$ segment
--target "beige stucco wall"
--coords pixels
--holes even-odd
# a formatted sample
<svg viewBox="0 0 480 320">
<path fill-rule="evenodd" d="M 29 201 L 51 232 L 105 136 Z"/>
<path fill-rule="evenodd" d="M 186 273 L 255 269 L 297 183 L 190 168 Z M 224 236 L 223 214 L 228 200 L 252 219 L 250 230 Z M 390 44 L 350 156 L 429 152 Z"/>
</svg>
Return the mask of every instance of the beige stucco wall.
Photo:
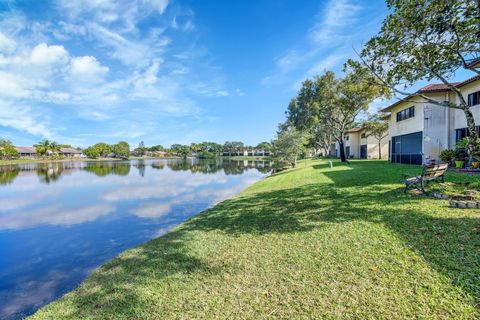
<svg viewBox="0 0 480 320">
<path fill-rule="evenodd" d="M 441 150 L 448 148 L 451 140 L 449 120 L 451 122 L 451 111 L 447 108 L 428 103 L 423 103 L 423 99 L 419 97 L 414 97 L 406 101 L 402 102 L 391 109 L 391 116 L 389 130 L 390 139 L 396 136 L 419 132 L 423 132 L 422 152 L 424 157 L 424 161 L 431 159 L 438 160 Z M 415 116 L 411 118 L 397 122 L 396 117 L 397 112 L 415 105 Z M 447 93 L 436 93 L 427 95 L 431 98 L 440 101 L 450 99 Z"/>
<path fill-rule="evenodd" d="M 379 145 L 378 141 L 375 137 L 371 136 L 369 136 L 366 138 L 361 139 L 361 145 L 366 144 L 367 146 L 367 155 L 368 159 L 379 159 Z M 381 155 L 382 159 L 387 159 L 388 155 L 389 136 L 384 137 L 386 138 L 381 139 L 380 143 Z"/>
<path fill-rule="evenodd" d="M 347 133 L 346 136 L 349 136 L 349 140 L 345 142 L 345 147 L 350 146 L 350 156 L 353 156 L 353 158 L 358 159 L 360 158 L 360 145 L 367 145 L 367 159 L 379 159 L 378 145 L 378 141 L 374 137 L 370 136 L 365 138 L 361 138 L 362 134 L 365 133 L 365 130 L 361 130 L 363 131 Z M 388 134 L 381 142 L 382 158 L 386 159 L 388 155 L 388 145 L 389 139 Z M 337 150 L 339 148 L 338 143 L 336 146 Z"/>
<path fill-rule="evenodd" d="M 466 120 L 463 110 L 454 110 L 454 124 L 453 129 L 459 129 L 467 127 Z M 463 96 L 466 101 L 468 101 L 468 94 L 475 92 L 480 90 L 480 81 L 477 80 L 460 88 Z M 471 108 L 473 113 L 476 125 L 480 125 L 480 105 Z M 457 103 L 459 103 L 459 98 L 455 94 L 451 93 L 452 99 Z"/>
<path fill-rule="evenodd" d="M 357 132 L 346 133 L 345 137 L 349 136 L 349 140 L 347 141 L 346 139 L 345 143 L 345 147 L 350 147 L 350 156 L 354 158 L 359 158 L 359 139 L 360 135 Z"/>
<path fill-rule="evenodd" d="M 423 131 L 424 122 L 423 117 L 423 111 L 424 105 L 421 103 L 419 103 L 420 99 L 418 97 L 414 97 L 408 101 L 404 101 L 400 103 L 391 109 L 391 116 L 389 128 L 389 135 L 390 137 Z M 398 122 L 396 120 L 396 113 L 412 106 L 415 105 L 415 116 L 411 118 Z"/>
</svg>

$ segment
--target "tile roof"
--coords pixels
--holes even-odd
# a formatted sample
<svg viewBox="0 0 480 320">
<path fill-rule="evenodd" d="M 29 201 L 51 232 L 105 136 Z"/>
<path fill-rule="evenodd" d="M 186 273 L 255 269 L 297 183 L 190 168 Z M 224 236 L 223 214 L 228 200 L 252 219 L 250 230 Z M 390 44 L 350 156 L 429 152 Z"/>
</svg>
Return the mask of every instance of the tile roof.
<svg viewBox="0 0 480 320">
<path fill-rule="evenodd" d="M 349 130 L 346 131 L 346 133 L 353 133 L 362 131 L 364 128 L 362 127 L 358 128 L 353 128 Z"/>
<path fill-rule="evenodd" d="M 65 153 L 77 154 L 81 154 L 83 152 L 74 148 L 60 148 L 60 152 Z"/>
<path fill-rule="evenodd" d="M 15 148 L 18 153 L 25 153 L 23 154 L 27 153 L 34 154 L 36 153 L 36 148 L 34 147 L 15 147 Z"/>
<path fill-rule="evenodd" d="M 445 92 L 450 91 L 450 88 L 445 84 L 430 84 L 417 91 L 420 92 L 428 93 L 433 92 Z M 460 82 L 455 82 L 451 84 L 455 86 L 456 86 L 460 84 Z"/>
<path fill-rule="evenodd" d="M 446 92 L 450 91 L 450 88 L 445 84 L 430 84 L 418 90 L 417 93 L 429 93 Z M 459 88 L 475 81 L 480 80 L 480 76 L 478 75 L 477 75 L 461 82 L 454 82 L 451 84 L 458 88 Z M 391 105 L 379 111 L 384 112 L 388 112 L 389 110 L 397 105 L 402 102 L 414 96 L 415 95 L 411 95 L 394 103 Z"/>
</svg>

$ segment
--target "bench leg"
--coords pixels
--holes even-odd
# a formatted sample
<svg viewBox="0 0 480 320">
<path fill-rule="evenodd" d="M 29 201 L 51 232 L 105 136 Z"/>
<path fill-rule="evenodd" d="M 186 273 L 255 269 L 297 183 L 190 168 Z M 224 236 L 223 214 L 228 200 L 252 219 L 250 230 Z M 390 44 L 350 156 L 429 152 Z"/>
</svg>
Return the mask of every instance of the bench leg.
<svg viewBox="0 0 480 320">
<path fill-rule="evenodd" d="M 425 184 L 423 180 L 420 182 L 420 188 L 423 193 L 425 193 L 425 188 L 424 190 Z"/>
</svg>

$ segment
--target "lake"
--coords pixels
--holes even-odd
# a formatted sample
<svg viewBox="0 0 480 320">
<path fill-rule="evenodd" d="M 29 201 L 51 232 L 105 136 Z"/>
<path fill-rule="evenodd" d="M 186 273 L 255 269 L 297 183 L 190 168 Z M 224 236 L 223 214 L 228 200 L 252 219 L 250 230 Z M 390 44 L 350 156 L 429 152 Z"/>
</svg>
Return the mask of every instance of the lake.
<svg viewBox="0 0 480 320">
<path fill-rule="evenodd" d="M 0 167 L 0 319 L 20 319 L 75 288 L 99 266 L 125 250 L 163 234 L 178 224 L 221 201 L 234 196 L 250 185 L 266 176 L 270 170 L 267 162 L 221 160 L 207 161 L 195 160 L 158 159 L 149 160 L 97 162 L 77 161 L 42 164 L 29 163 Z"/>
</svg>

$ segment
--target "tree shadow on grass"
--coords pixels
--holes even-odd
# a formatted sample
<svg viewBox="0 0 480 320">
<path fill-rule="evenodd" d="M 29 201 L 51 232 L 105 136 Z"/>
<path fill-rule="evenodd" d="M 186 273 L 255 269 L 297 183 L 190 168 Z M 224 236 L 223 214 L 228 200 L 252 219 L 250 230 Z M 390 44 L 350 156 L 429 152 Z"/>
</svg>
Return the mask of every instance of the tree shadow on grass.
<svg viewBox="0 0 480 320">
<path fill-rule="evenodd" d="M 201 258 L 192 251 L 191 244 L 196 239 L 191 235 L 206 232 L 221 232 L 228 236 L 299 233 L 327 227 L 330 224 L 338 224 L 359 221 L 381 224 L 394 232 L 409 247 L 416 251 L 432 268 L 450 279 L 451 283 L 467 292 L 475 305 L 480 306 L 480 216 L 477 211 L 455 217 L 456 210 L 447 207 L 447 201 L 436 201 L 422 197 L 404 196 L 397 179 L 398 173 L 404 168 L 386 169 L 368 172 L 365 164 L 354 164 L 355 176 L 351 170 L 338 170 L 321 172 L 330 180 L 294 188 L 246 194 L 223 202 L 186 222 L 179 228 L 159 238 L 126 252 L 100 269 L 68 299 L 74 307 L 67 316 L 71 318 L 114 315 L 129 318 L 138 317 L 138 311 L 145 307 L 145 297 L 138 292 L 142 285 L 152 282 L 161 282 L 170 277 L 201 276 L 235 272 L 235 267 L 226 265 L 220 267 L 212 265 L 208 259 Z M 353 182 L 352 177 L 361 177 Z"/>
<path fill-rule="evenodd" d="M 210 265 L 192 254 L 186 244 L 189 237 L 183 230 L 171 232 L 159 238 L 153 239 L 147 243 L 127 251 L 104 265 L 91 275 L 88 280 L 72 293 L 68 294 L 63 298 L 70 307 L 66 308 L 67 312 L 62 314 L 62 318 L 74 319 L 85 318 L 113 318 L 139 318 L 139 311 L 147 307 L 144 294 L 140 291 L 153 282 L 158 282 L 170 277 L 186 277 L 196 274 L 216 274 L 222 271 L 219 267 Z"/>
</svg>

